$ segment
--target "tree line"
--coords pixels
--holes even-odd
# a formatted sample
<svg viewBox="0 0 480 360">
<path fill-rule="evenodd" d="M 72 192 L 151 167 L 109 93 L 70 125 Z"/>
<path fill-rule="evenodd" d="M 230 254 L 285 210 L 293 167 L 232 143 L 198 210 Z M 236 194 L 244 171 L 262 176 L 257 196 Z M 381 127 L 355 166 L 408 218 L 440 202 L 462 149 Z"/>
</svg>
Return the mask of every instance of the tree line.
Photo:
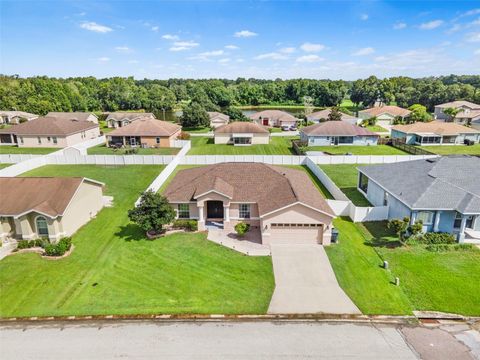
<svg viewBox="0 0 480 360">
<path fill-rule="evenodd" d="M 407 77 L 395 77 L 380 79 L 374 76 L 354 81 L 298 79 L 284 80 L 268 80 L 239 78 L 235 80 L 219 79 L 202 79 L 136 80 L 131 77 L 126 78 L 118 77 L 99 79 L 92 77 L 52 78 L 43 76 L 23 78 L 16 76 L 0 75 L 0 110 L 20 110 L 43 115 L 50 111 L 104 111 L 143 110 L 157 114 L 180 107 L 189 103 L 199 103 L 207 111 L 232 110 L 231 106 L 266 105 L 303 105 L 305 97 L 311 98 L 315 107 L 338 106 L 345 99 L 350 99 L 356 108 L 370 107 L 377 101 L 396 104 L 403 107 L 420 104 L 432 111 L 435 104 L 461 99 L 480 103 L 480 75 L 455 75 L 415 79 Z"/>
</svg>

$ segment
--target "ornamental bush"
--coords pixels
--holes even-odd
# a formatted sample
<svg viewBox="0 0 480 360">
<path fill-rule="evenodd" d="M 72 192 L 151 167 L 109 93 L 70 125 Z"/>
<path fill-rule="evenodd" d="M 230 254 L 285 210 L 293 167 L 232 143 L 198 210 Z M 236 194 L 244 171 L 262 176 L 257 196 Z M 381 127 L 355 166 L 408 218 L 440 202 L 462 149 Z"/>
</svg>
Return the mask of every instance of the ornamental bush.
<svg viewBox="0 0 480 360">
<path fill-rule="evenodd" d="M 250 225 L 244 222 L 240 222 L 236 224 L 234 228 L 238 236 L 242 237 L 243 236 L 247 233 L 250 227 Z"/>
<path fill-rule="evenodd" d="M 437 233 L 429 232 L 431 233 L 426 233 L 419 237 L 419 242 L 425 244 L 454 244 L 456 241 L 454 235 L 453 235 L 449 233 Z"/>
<path fill-rule="evenodd" d="M 189 219 L 178 219 L 173 222 L 172 227 L 175 229 L 182 229 L 188 231 L 197 231 L 198 229 L 198 224 L 197 220 Z"/>
<path fill-rule="evenodd" d="M 50 243 L 45 245 L 45 255 L 50 256 L 61 256 L 65 254 L 71 247 L 71 239 L 70 237 L 66 237 L 61 239 L 58 243 L 54 244 Z"/>
</svg>

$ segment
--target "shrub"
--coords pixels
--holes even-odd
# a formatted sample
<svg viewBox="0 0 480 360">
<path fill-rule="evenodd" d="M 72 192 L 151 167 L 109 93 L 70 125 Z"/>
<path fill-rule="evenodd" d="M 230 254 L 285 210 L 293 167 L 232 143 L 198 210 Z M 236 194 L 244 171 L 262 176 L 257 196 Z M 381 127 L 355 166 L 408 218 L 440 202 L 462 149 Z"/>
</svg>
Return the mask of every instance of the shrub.
<svg viewBox="0 0 480 360">
<path fill-rule="evenodd" d="M 477 251 L 476 247 L 472 244 L 448 244 L 442 243 L 444 244 L 433 244 L 426 246 L 426 250 L 433 252 L 438 252 L 457 251 Z"/>
<path fill-rule="evenodd" d="M 45 255 L 50 256 L 61 256 L 65 254 L 71 247 L 71 238 L 67 237 L 60 239 L 59 243 L 53 244 L 49 243 L 45 245 Z"/>
<path fill-rule="evenodd" d="M 454 244 L 456 241 L 454 235 L 453 235 L 449 233 L 434 233 L 430 232 L 432 233 L 426 233 L 419 237 L 419 242 L 425 244 L 429 245 L 438 244 Z"/>
<path fill-rule="evenodd" d="M 189 140 L 191 136 L 190 133 L 182 131 L 181 132 L 178 137 L 179 140 Z"/>
<path fill-rule="evenodd" d="M 236 224 L 234 228 L 238 236 L 244 236 L 248 231 L 250 227 L 250 225 L 244 222 L 240 222 Z"/>
<path fill-rule="evenodd" d="M 197 220 L 187 219 L 178 219 L 173 222 L 173 228 L 178 229 L 183 229 L 187 231 L 197 231 L 198 229 L 198 224 Z"/>
</svg>

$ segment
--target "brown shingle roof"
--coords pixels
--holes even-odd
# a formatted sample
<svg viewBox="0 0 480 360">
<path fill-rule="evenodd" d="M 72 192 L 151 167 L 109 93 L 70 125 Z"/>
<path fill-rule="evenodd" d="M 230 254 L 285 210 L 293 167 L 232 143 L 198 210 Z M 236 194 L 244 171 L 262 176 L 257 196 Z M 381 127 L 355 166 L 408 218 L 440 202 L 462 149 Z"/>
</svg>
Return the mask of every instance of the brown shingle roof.
<svg viewBox="0 0 480 360">
<path fill-rule="evenodd" d="M 260 163 L 222 163 L 213 165 L 199 167 L 190 169 L 180 170 L 165 190 L 164 194 L 170 202 L 179 202 L 194 201 L 195 197 L 211 190 L 216 190 L 229 196 L 233 202 L 257 202 L 260 216 L 261 216 L 289 205 L 299 202 L 331 215 L 333 217 L 333 212 L 325 200 L 314 186 L 307 174 L 303 171 L 276 166 L 272 166 Z"/>
<path fill-rule="evenodd" d="M 98 182 L 83 178 L 64 178 L 58 177 L 54 178 L 40 177 L 2 177 L 0 180 L 0 189 L 8 189 L 8 191 L 0 191 L 0 216 L 16 216 L 33 211 L 39 212 L 53 218 L 62 215 L 79 187 L 83 181 L 88 181 L 94 183 Z"/>
<path fill-rule="evenodd" d="M 67 120 L 73 120 L 88 121 L 88 118 L 92 115 L 96 117 L 97 117 L 95 114 L 87 112 L 50 112 L 45 116 L 48 117 L 53 117 L 62 119 Z"/>
<path fill-rule="evenodd" d="M 309 136 L 315 135 L 322 136 L 380 136 L 364 128 L 342 121 L 327 121 L 320 123 L 316 124 L 302 128 L 300 131 Z"/>
<path fill-rule="evenodd" d="M 459 101 L 454 101 L 441 104 L 437 105 L 435 105 L 435 107 L 444 108 L 450 108 L 448 107 L 457 108 L 463 106 L 468 107 L 472 109 L 480 109 L 480 105 L 467 101 L 461 100 L 457 100 Z"/>
<path fill-rule="evenodd" d="M 37 118 L 38 116 L 38 115 L 22 111 L 0 111 L 0 116 L 3 115 L 5 115 L 11 117 L 23 117 L 28 119 Z"/>
<path fill-rule="evenodd" d="M 440 135 L 456 135 L 466 133 L 480 133 L 480 131 L 460 125 L 459 124 L 440 121 L 433 121 L 427 123 L 421 122 L 405 125 L 399 125 L 392 127 L 392 130 L 395 130 L 406 133 L 428 133 Z"/>
<path fill-rule="evenodd" d="M 258 112 L 257 112 L 253 114 L 249 115 L 249 118 L 253 120 L 257 120 L 261 118 L 267 118 L 275 120 L 278 119 L 278 120 L 291 121 L 299 121 L 299 119 L 288 113 L 284 111 L 278 110 L 266 110 Z"/>
<path fill-rule="evenodd" d="M 88 121 L 66 120 L 66 119 L 51 117 L 40 117 L 27 122 L 13 126 L 10 128 L 0 130 L 0 133 L 8 133 L 18 135 L 30 135 L 35 136 L 39 135 L 54 136 L 64 136 L 99 127 L 98 124 Z"/>
<path fill-rule="evenodd" d="M 218 134 L 227 133 L 260 133 L 269 134 L 269 131 L 263 127 L 255 123 L 249 122 L 233 122 L 219 127 L 215 130 L 215 134 L 220 133 Z"/>
<path fill-rule="evenodd" d="M 372 117 L 376 116 L 380 116 L 382 114 L 387 113 L 393 116 L 400 116 L 404 117 L 409 115 L 412 112 L 408 110 L 397 106 L 389 106 L 385 105 L 387 106 L 383 106 L 375 107 L 371 108 L 360 111 L 360 113 L 365 114 L 367 114 Z"/>
<path fill-rule="evenodd" d="M 123 127 L 118 128 L 115 130 L 107 134 L 107 136 L 170 136 L 180 130 L 182 126 L 165 121 L 149 118 L 142 118 L 131 123 Z"/>
<path fill-rule="evenodd" d="M 207 112 L 210 118 L 210 120 L 212 120 L 216 118 L 218 118 L 224 121 L 228 122 L 230 118 L 231 117 L 227 115 L 219 112 Z"/>
<path fill-rule="evenodd" d="M 106 119 L 107 120 L 113 119 L 116 120 L 120 120 L 127 119 L 131 121 L 143 118 L 155 118 L 154 114 L 152 113 L 138 112 L 111 112 L 113 113 L 109 113 Z"/>
<path fill-rule="evenodd" d="M 319 111 L 308 114 L 307 119 L 315 119 L 313 120 L 322 119 L 327 119 L 330 113 L 331 113 L 331 109 L 330 108 Z M 352 120 L 356 120 L 357 118 L 353 116 L 340 112 L 342 121 Z"/>
</svg>

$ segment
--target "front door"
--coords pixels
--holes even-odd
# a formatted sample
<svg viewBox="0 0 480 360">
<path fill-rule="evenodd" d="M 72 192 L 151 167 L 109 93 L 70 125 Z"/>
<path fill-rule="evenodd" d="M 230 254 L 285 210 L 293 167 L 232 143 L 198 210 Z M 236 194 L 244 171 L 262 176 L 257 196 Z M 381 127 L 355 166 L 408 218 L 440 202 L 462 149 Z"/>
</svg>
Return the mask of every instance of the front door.
<svg viewBox="0 0 480 360">
<path fill-rule="evenodd" d="M 262 122 L 263 127 L 264 126 L 268 126 L 269 124 L 269 120 L 267 119 L 263 119 Z"/>
<path fill-rule="evenodd" d="M 207 201 L 207 219 L 223 219 L 224 217 L 224 213 L 223 202 L 221 201 Z"/>
</svg>

